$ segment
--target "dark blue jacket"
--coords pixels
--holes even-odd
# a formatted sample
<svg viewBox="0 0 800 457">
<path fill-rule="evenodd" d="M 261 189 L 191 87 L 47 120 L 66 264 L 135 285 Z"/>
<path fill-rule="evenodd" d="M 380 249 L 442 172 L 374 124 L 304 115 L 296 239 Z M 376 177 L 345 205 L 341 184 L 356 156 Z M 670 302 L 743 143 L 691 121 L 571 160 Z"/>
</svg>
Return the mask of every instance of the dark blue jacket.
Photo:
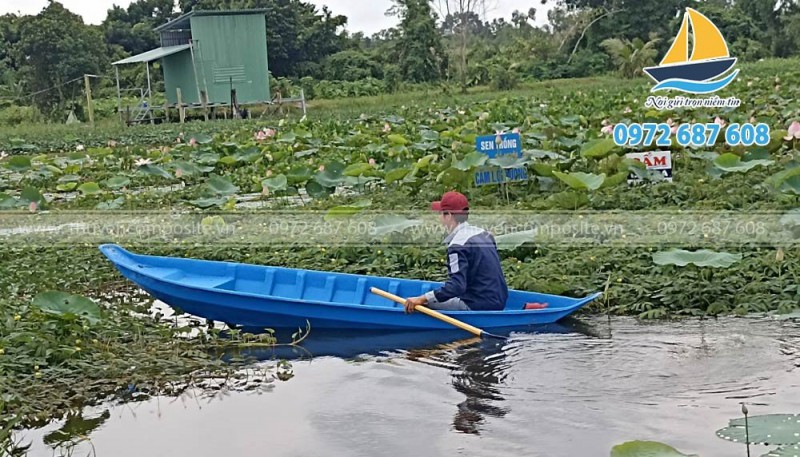
<svg viewBox="0 0 800 457">
<path fill-rule="evenodd" d="M 448 244 L 447 255 L 449 279 L 442 287 L 433 292 L 437 301 L 443 302 L 458 296 L 471 310 L 504 310 L 508 295 L 508 290 L 494 238 L 491 234 L 477 227 L 472 226 L 465 222 L 459 225 L 444 241 Z"/>
</svg>

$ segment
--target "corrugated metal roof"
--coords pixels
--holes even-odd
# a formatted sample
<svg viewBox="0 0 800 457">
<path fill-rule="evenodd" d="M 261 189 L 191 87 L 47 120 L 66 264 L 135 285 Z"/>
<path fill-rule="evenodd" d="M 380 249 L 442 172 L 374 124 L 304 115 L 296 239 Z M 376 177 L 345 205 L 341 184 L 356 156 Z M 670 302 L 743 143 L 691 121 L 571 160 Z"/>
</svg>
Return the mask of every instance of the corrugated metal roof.
<svg viewBox="0 0 800 457">
<path fill-rule="evenodd" d="M 116 65 L 145 62 L 149 62 L 160 59 L 166 56 L 188 49 L 193 45 L 189 44 L 157 48 L 146 52 L 117 61 L 112 63 L 112 65 Z"/>
<path fill-rule="evenodd" d="M 265 9 L 237 9 L 233 10 L 198 10 L 189 12 L 182 15 L 175 19 L 153 29 L 158 32 L 173 29 L 184 29 L 189 27 L 190 18 L 193 16 L 216 16 L 237 15 L 260 14 L 264 14 L 269 11 Z"/>
</svg>

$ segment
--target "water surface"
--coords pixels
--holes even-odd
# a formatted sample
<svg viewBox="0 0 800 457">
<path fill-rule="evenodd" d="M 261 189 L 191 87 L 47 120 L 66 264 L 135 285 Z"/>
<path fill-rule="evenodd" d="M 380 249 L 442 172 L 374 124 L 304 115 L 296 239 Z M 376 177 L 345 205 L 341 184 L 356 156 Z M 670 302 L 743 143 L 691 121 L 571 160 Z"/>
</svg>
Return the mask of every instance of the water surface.
<svg viewBox="0 0 800 457">
<path fill-rule="evenodd" d="M 635 439 L 663 441 L 685 452 L 707 457 L 745 456 L 745 447 L 716 438 L 714 431 L 727 425 L 728 419 L 740 416 L 740 401 L 748 402 L 751 414 L 800 413 L 800 324 L 763 319 L 738 319 L 645 323 L 626 318 L 586 317 L 525 332 L 514 332 L 505 345 L 469 338 L 459 331 L 397 334 L 313 332 L 304 345 L 313 358 L 301 351 L 294 355 L 294 377 L 265 393 L 233 392 L 210 399 L 190 396 L 157 399 L 113 407 L 109 419 L 89 437 L 98 456 L 298 456 L 528 456 L 557 457 L 608 456 L 612 445 Z M 41 437 L 59 424 L 41 430 L 27 431 L 18 436 L 32 442 L 31 456 L 53 456 L 53 449 L 41 443 Z M 264 359 L 293 356 L 289 350 L 263 351 L 255 353 Z M 85 443 L 72 455 L 84 455 L 92 449 Z M 768 448 L 756 446 L 752 455 L 762 455 Z"/>
</svg>

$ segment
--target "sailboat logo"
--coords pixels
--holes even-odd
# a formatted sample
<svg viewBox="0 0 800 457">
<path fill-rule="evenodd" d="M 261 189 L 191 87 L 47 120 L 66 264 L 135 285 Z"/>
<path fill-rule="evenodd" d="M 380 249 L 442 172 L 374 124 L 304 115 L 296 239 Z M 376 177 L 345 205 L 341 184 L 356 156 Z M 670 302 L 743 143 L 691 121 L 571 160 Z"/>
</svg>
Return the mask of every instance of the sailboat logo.
<svg viewBox="0 0 800 457">
<path fill-rule="evenodd" d="M 738 69 L 723 78 L 714 80 L 724 74 L 733 67 L 738 59 L 730 57 L 727 44 L 719 30 L 706 16 L 691 8 L 687 8 L 679 31 L 670 49 L 658 66 L 644 68 L 645 72 L 659 84 L 650 89 L 653 92 L 661 90 L 672 89 L 695 94 L 705 94 L 717 91 L 728 85 L 738 75 Z M 693 31 L 692 50 L 691 57 L 689 53 L 689 31 L 690 23 Z"/>
</svg>

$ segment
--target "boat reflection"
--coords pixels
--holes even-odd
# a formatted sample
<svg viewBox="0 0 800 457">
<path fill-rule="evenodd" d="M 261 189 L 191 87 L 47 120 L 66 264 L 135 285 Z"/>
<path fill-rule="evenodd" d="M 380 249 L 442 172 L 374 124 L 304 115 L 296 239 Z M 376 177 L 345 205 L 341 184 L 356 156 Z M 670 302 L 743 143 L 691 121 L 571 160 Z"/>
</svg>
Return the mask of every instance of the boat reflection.
<svg viewBox="0 0 800 457">
<path fill-rule="evenodd" d="M 508 350 L 519 344 L 535 344 L 527 342 L 537 334 L 550 333 L 572 334 L 577 333 L 597 338 L 607 337 L 596 327 L 576 319 L 569 318 L 559 323 L 537 326 L 497 333 L 510 337 L 509 341 L 471 337 L 461 330 L 396 332 L 377 331 L 371 332 L 355 331 L 312 330 L 306 339 L 298 346 L 281 346 L 243 350 L 239 355 L 254 357 L 260 360 L 301 360 L 316 357 L 336 357 L 349 360 L 367 357 L 397 357 L 450 370 L 452 387 L 466 398 L 458 404 L 453 419 L 453 428 L 460 433 L 479 434 L 487 417 L 502 418 L 511 410 L 503 396 L 502 387 L 508 375 L 512 357 L 507 357 Z"/>
</svg>

